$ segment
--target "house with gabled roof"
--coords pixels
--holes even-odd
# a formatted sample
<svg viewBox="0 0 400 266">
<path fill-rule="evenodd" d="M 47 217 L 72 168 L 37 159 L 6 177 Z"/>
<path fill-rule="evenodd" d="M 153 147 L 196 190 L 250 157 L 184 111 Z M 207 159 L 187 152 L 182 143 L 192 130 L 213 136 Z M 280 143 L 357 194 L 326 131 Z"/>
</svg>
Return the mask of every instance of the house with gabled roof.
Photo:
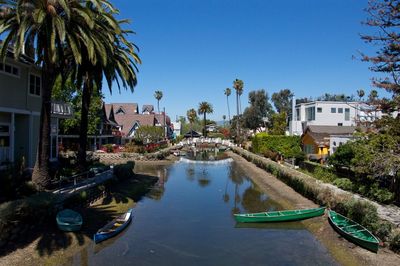
<svg viewBox="0 0 400 266">
<path fill-rule="evenodd" d="M 353 126 L 317 126 L 311 125 L 306 128 L 304 132 L 301 136 L 301 143 L 303 151 L 309 159 L 314 160 L 325 160 L 331 153 L 332 155 L 331 144 L 332 144 L 331 139 L 335 138 L 336 139 L 340 138 L 340 145 L 344 144 L 344 143 L 353 138 L 353 135 L 356 130 L 366 130 Z M 336 148 L 336 142 L 334 143 Z"/>
<path fill-rule="evenodd" d="M 171 120 L 165 113 L 157 114 L 154 113 L 154 107 L 151 105 L 143 105 L 142 114 L 138 113 L 138 104 L 134 103 L 126 104 L 128 103 L 111 103 L 111 104 L 105 104 L 106 114 L 109 119 L 113 118 L 117 122 L 122 139 L 122 144 L 129 141 L 134 138 L 137 129 L 142 126 L 157 126 L 166 128 L 167 136 L 172 135 Z"/>
</svg>

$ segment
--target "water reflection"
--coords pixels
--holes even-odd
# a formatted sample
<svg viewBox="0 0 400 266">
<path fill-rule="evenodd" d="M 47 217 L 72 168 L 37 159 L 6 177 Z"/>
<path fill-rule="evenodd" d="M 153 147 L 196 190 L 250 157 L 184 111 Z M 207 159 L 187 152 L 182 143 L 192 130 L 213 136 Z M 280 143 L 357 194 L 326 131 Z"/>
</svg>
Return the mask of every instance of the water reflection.
<svg viewBox="0 0 400 266">
<path fill-rule="evenodd" d="M 147 197 L 135 206 L 132 224 L 120 235 L 95 247 L 94 253 L 89 248 L 88 255 L 84 252 L 76 254 L 82 261 L 89 260 L 89 265 L 177 265 L 331 265 L 335 264 L 324 247 L 299 223 L 253 224 L 239 224 L 234 221 L 233 213 L 256 212 L 281 208 L 278 203 L 262 192 L 235 163 L 228 161 L 221 163 L 211 164 L 187 162 L 181 162 L 169 167 L 160 166 L 156 169 L 145 170 L 158 174 L 160 181 Z"/>
</svg>

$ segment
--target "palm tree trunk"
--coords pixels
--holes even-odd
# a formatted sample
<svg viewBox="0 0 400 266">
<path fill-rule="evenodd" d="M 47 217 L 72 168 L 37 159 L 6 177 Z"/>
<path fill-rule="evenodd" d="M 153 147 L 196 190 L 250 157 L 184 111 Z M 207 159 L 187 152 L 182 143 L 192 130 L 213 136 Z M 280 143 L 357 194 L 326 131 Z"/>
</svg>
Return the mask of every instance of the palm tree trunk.
<svg viewBox="0 0 400 266">
<path fill-rule="evenodd" d="M 84 84 L 82 94 L 81 118 L 80 125 L 79 145 L 78 154 L 78 163 L 79 167 L 81 170 L 85 170 L 87 165 L 86 158 L 87 142 L 88 132 L 87 134 L 88 128 L 88 120 L 89 110 L 91 102 L 91 97 L 93 92 L 93 88 L 91 85 L 91 80 L 89 76 L 88 79 Z"/>
<path fill-rule="evenodd" d="M 51 113 L 51 99 L 52 91 L 55 80 L 55 66 L 51 62 L 49 58 L 45 58 L 46 62 L 42 71 L 42 102 L 40 119 L 40 123 L 39 140 L 36 160 L 32 175 L 32 180 L 38 190 L 42 191 L 49 187 L 51 183 L 50 170 L 50 165 L 49 161 L 50 157 L 50 135 Z"/>
<path fill-rule="evenodd" d="M 160 100 L 157 100 L 158 110 L 159 115 L 160 114 L 159 101 Z"/>
<path fill-rule="evenodd" d="M 229 125 L 231 123 L 230 110 L 229 101 L 228 97 L 230 96 L 227 96 L 227 101 L 228 113 Z"/>
<path fill-rule="evenodd" d="M 203 133 L 204 137 L 207 137 L 206 126 L 206 111 L 204 114 L 204 124 Z"/>
<path fill-rule="evenodd" d="M 239 129 L 240 131 L 239 126 L 239 96 L 238 91 L 236 91 L 236 95 L 237 107 L 237 112 L 236 127 L 236 138 L 238 141 L 239 137 Z"/>
</svg>

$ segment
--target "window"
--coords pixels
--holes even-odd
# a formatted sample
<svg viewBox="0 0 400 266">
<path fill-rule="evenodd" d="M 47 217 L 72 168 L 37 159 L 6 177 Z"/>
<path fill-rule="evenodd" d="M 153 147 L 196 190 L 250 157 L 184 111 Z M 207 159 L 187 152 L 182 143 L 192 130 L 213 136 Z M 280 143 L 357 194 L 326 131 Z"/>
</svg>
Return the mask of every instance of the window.
<svg viewBox="0 0 400 266">
<path fill-rule="evenodd" d="M 314 146 L 311 144 L 305 144 L 304 147 L 304 152 L 307 154 L 312 154 L 316 153 L 314 151 Z"/>
<path fill-rule="evenodd" d="M 336 108 L 331 108 L 331 113 L 336 113 Z"/>
<path fill-rule="evenodd" d="M 349 108 L 345 108 L 345 121 L 350 121 L 350 109 Z"/>
<path fill-rule="evenodd" d="M 338 113 L 343 113 L 343 108 L 338 108 Z"/>
<path fill-rule="evenodd" d="M 300 110 L 299 108 L 296 108 L 296 119 L 297 121 L 301 121 L 301 117 Z"/>
<path fill-rule="evenodd" d="M 41 94 L 41 77 L 31 74 L 30 76 L 29 89 L 29 93 L 32 95 L 40 96 Z"/>
<path fill-rule="evenodd" d="M 338 123 L 338 126 L 343 126 L 343 123 Z"/>
<path fill-rule="evenodd" d="M 315 120 L 315 107 L 309 107 L 305 109 L 306 113 L 306 119 L 307 121 L 311 121 Z"/>
<path fill-rule="evenodd" d="M 322 107 L 318 107 L 317 109 L 317 113 L 322 113 Z"/>
<path fill-rule="evenodd" d="M 20 69 L 18 67 L 7 64 L 0 63 L 0 71 L 11 75 L 14 76 L 19 77 Z"/>
</svg>

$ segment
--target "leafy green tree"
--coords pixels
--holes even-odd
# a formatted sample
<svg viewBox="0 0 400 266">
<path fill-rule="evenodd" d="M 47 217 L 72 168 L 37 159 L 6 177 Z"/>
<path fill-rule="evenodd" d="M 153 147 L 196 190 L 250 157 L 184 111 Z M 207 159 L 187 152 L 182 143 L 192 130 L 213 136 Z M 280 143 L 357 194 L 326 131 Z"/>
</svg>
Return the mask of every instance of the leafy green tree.
<svg viewBox="0 0 400 266">
<path fill-rule="evenodd" d="M 271 98 L 276 110 L 277 110 L 278 113 L 284 112 L 287 114 L 289 114 L 291 110 L 291 97 L 293 97 L 293 93 L 288 89 L 283 89 L 276 93 L 273 93 Z"/>
<path fill-rule="evenodd" d="M 224 92 L 225 96 L 226 94 L 227 100 L 228 114 L 229 124 L 231 119 L 230 114 L 230 110 L 229 101 L 229 97 L 231 94 L 231 90 L 230 88 L 226 88 Z"/>
<path fill-rule="evenodd" d="M 160 113 L 160 110 L 159 103 L 163 96 L 163 92 L 159 90 L 157 90 L 156 92 L 155 90 L 154 96 L 157 101 L 158 113 Z"/>
<path fill-rule="evenodd" d="M 19 58 L 25 46 L 32 51 L 34 47 L 34 56 L 42 70 L 42 102 L 39 137 L 38 154 L 32 177 L 34 183 L 38 189 L 43 190 L 50 185 L 49 163 L 50 153 L 50 129 L 51 99 L 53 87 L 58 74 L 63 73 L 65 68 L 66 50 L 72 51 L 74 55 L 70 60 L 78 64 L 82 63 L 81 50 L 93 51 L 93 48 L 86 49 L 94 43 L 91 38 L 98 34 L 94 29 L 93 17 L 89 5 L 95 5 L 101 8 L 106 1 L 92 0 L 83 1 L 63 0 L 57 1 L 39 0 L 35 1 L 21 0 L 16 1 L 0 0 L 0 34 L 4 34 L 5 38 L 0 47 L 0 56 L 3 61 L 9 47 L 13 48 L 15 58 Z M 95 58 L 91 55 L 90 60 L 95 64 Z M 77 40 L 85 40 L 78 45 Z"/>
<path fill-rule="evenodd" d="M 249 94 L 249 100 L 250 106 L 246 108 L 243 114 L 243 118 L 244 126 L 247 128 L 255 130 L 264 124 L 263 119 L 267 117 L 270 121 L 271 116 L 274 112 L 271 104 L 270 104 L 268 95 L 266 91 L 263 89 L 256 91 L 251 91 Z"/>
<path fill-rule="evenodd" d="M 140 126 L 135 132 L 134 139 L 138 142 L 145 143 L 143 144 L 150 143 L 154 143 L 159 141 L 163 139 L 164 131 L 162 127 L 148 126 Z"/>
<path fill-rule="evenodd" d="M 345 167 L 350 168 L 351 166 L 351 162 L 355 156 L 354 146 L 354 142 L 350 141 L 338 147 L 336 151 L 328 158 L 328 163 L 332 165 L 336 168 Z"/>
<path fill-rule="evenodd" d="M 271 116 L 271 128 L 268 132 L 272 135 L 285 135 L 286 130 L 287 126 L 287 116 L 286 112 L 282 112 L 280 113 L 276 113 Z"/>
<path fill-rule="evenodd" d="M 198 109 L 198 113 L 199 115 L 203 115 L 204 126 L 203 129 L 203 136 L 207 137 L 206 122 L 206 114 L 210 114 L 213 113 L 213 107 L 210 103 L 206 102 L 201 102 L 199 105 Z"/>
<path fill-rule="evenodd" d="M 197 119 L 197 114 L 196 110 L 192 108 L 187 111 L 187 117 L 190 124 L 190 130 L 193 131 L 193 125 Z"/>
</svg>

